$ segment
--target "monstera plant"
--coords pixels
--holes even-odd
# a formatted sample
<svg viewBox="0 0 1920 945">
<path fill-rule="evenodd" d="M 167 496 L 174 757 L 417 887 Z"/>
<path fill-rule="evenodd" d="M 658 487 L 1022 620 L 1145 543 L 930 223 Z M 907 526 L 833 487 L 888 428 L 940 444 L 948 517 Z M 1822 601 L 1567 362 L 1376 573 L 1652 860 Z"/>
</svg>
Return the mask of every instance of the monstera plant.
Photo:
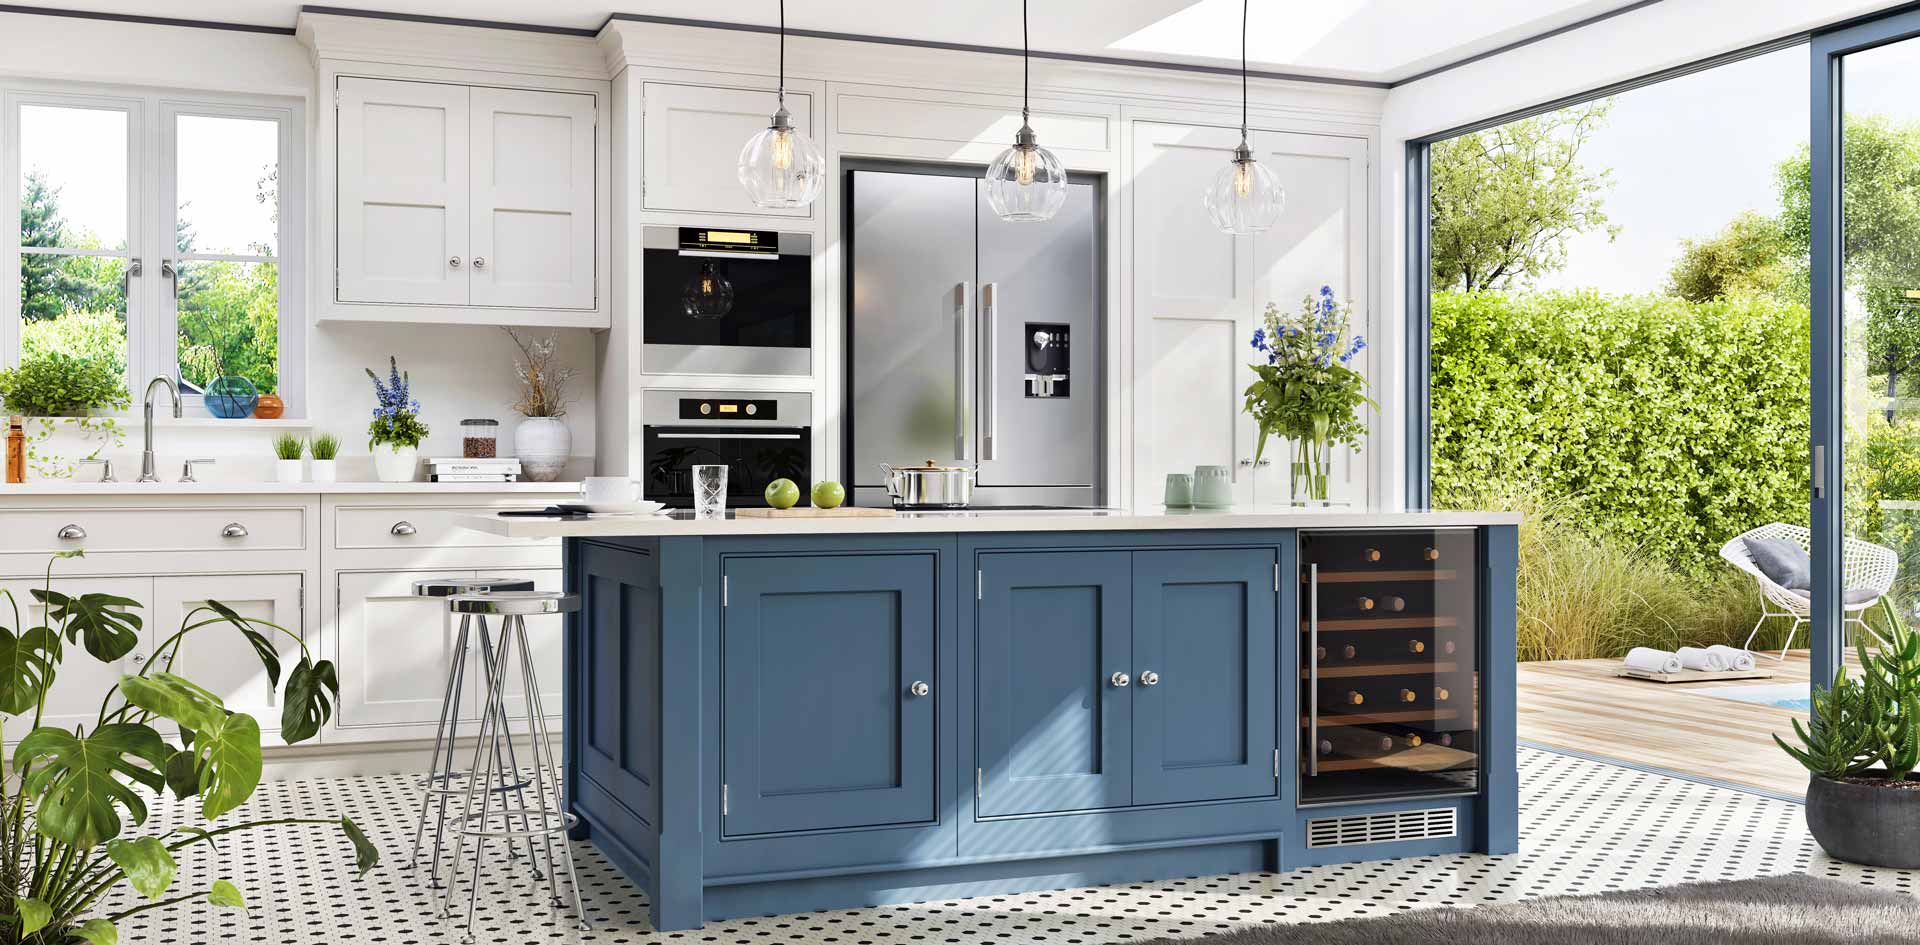
<svg viewBox="0 0 1920 945">
<path fill-rule="evenodd" d="M 103 694 L 96 721 L 71 730 L 41 725 L 48 691 L 68 657 L 114 663 L 137 647 L 142 624 L 137 601 L 106 594 L 69 595 L 53 589 L 53 571 L 59 559 L 81 555 L 72 550 L 49 561 L 44 586 L 30 591 L 45 617 L 30 628 L 21 620 L 22 602 L 0 589 L 0 714 L 32 717 L 34 727 L 19 741 L 0 792 L 0 943 L 116 943 L 118 919 L 202 897 L 216 906 L 245 908 L 241 889 L 223 878 L 206 889 L 172 894 L 177 856 L 229 832 L 292 825 L 323 825 L 344 831 L 361 875 L 378 863 L 378 852 L 349 818 L 286 818 L 214 824 L 249 799 L 262 777 L 261 729 L 254 717 L 227 709 L 217 695 L 170 671 L 190 637 L 197 646 L 244 644 L 258 657 L 272 686 L 279 690 L 282 667 L 275 638 L 299 635 L 269 622 L 244 616 L 212 600 L 189 611 L 177 631 L 160 642 L 137 675 L 124 675 Z M 311 738 L 328 719 L 339 694 L 335 668 L 326 660 L 315 661 L 302 644 L 300 659 L 286 675 L 280 733 L 289 744 Z M 198 798 L 200 815 L 208 824 L 140 834 L 149 813 L 142 792 L 157 796 L 169 790 L 181 799 Z M 106 896 L 124 882 L 137 894 L 136 902 L 105 908 Z M 160 719 L 178 726 L 177 744 L 154 726 Z"/>
</svg>

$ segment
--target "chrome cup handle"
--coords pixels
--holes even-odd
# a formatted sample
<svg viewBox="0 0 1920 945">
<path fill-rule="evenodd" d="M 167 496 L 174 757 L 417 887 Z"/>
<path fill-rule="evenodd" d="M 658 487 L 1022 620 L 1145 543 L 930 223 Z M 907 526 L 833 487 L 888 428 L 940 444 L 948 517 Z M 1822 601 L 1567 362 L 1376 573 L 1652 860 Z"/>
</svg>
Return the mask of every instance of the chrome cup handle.
<svg viewBox="0 0 1920 945">
<path fill-rule="evenodd" d="M 890 498 L 899 498 L 900 494 L 894 474 L 896 469 L 890 463 L 880 462 L 879 465 L 883 473 L 883 481 Z"/>
</svg>

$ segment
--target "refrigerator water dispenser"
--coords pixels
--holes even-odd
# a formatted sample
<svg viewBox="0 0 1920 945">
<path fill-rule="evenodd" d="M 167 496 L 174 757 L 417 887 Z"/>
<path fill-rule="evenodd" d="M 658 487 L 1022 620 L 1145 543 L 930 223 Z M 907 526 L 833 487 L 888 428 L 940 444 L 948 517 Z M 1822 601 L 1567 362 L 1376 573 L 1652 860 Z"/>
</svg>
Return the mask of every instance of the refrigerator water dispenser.
<svg viewBox="0 0 1920 945">
<path fill-rule="evenodd" d="M 1062 323 L 1030 323 L 1025 324 L 1025 396 L 1031 398 L 1063 398 L 1070 396 L 1070 326 Z"/>
</svg>

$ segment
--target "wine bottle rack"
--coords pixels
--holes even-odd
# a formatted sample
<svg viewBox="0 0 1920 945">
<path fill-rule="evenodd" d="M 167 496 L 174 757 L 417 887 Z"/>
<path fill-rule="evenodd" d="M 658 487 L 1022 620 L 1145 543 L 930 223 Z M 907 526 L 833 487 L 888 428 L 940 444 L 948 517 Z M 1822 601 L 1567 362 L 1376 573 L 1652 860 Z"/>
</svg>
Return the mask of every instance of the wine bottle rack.
<svg viewBox="0 0 1920 945">
<path fill-rule="evenodd" d="M 1471 790 L 1478 781 L 1478 544 L 1472 530 L 1408 530 L 1387 532 L 1303 532 L 1301 536 L 1300 688 L 1301 694 L 1301 798 L 1309 804 Z"/>
</svg>

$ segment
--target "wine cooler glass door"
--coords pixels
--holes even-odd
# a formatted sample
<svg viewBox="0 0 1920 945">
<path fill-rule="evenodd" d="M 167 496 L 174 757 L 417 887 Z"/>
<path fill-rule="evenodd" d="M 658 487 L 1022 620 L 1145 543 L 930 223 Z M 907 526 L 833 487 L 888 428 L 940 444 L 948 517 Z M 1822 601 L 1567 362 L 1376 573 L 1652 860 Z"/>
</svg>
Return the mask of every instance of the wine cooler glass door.
<svg viewBox="0 0 1920 945">
<path fill-rule="evenodd" d="M 1475 792 L 1479 782 L 1479 546 L 1475 529 L 1303 532 L 1300 537 L 1302 594 L 1300 612 L 1300 798 L 1303 805 Z"/>
</svg>

